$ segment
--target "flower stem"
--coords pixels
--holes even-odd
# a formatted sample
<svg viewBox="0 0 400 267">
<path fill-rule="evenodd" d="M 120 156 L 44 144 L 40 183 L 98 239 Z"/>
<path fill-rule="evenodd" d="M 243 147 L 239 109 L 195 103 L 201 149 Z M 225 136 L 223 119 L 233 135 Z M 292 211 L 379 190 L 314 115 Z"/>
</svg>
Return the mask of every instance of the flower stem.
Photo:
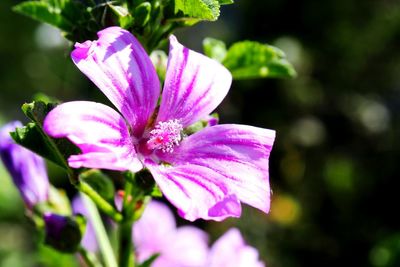
<svg viewBox="0 0 400 267">
<path fill-rule="evenodd" d="M 97 206 L 100 209 L 107 215 L 112 218 L 115 222 L 121 222 L 123 218 L 121 214 L 109 203 L 100 195 L 88 184 L 82 181 L 78 181 L 75 185 L 79 191 L 80 191 L 86 194 Z"/>
<path fill-rule="evenodd" d="M 88 252 L 87 250 L 82 247 L 80 247 L 78 251 L 82 259 L 88 267 L 102 267 L 101 263 L 98 260 L 93 253 Z"/>
<path fill-rule="evenodd" d="M 119 239 L 119 267 L 135 267 L 133 251 L 132 234 L 132 222 L 124 222 L 120 224 Z"/>
<path fill-rule="evenodd" d="M 94 230 L 98 244 L 104 260 L 106 267 L 118 267 L 114 254 L 114 253 L 107 235 L 107 233 L 102 222 L 100 215 L 96 207 L 89 197 L 83 194 L 81 194 L 83 201 L 85 206 L 88 211 Z"/>
<path fill-rule="evenodd" d="M 132 233 L 133 221 L 132 216 L 133 218 L 131 207 L 132 209 L 131 202 L 135 201 L 132 197 L 133 184 L 126 178 L 125 185 L 125 192 L 123 200 L 123 206 L 122 211 L 124 216 L 124 220 L 120 223 L 119 234 L 119 267 L 135 267 L 135 262 L 133 250 Z"/>
</svg>

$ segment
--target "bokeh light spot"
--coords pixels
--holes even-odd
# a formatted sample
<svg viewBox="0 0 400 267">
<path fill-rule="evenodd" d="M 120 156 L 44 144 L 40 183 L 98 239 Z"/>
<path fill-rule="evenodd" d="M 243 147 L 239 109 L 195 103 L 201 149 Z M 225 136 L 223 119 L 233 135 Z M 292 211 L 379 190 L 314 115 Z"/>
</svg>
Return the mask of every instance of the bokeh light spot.
<svg viewBox="0 0 400 267">
<path fill-rule="evenodd" d="M 285 225 L 290 225 L 295 224 L 299 220 L 301 213 L 301 208 L 299 202 L 292 197 L 293 196 L 276 194 L 272 200 L 270 215 L 270 219 L 278 223 Z"/>
</svg>

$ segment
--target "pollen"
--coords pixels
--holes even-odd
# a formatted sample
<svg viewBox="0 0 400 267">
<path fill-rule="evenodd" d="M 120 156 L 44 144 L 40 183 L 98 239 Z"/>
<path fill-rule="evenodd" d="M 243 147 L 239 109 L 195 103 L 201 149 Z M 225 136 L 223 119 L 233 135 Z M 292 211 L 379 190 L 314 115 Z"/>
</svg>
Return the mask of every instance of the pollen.
<svg viewBox="0 0 400 267">
<path fill-rule="evenodd" d="M 176 120 L 169 120 L 165 122 L 158 122 L 152 131 L 150 131 L 150 137 L 147 143 L 147 148 L 154 150 L 158 149 L 164 152 L 168 152 L 170 153 L 174 151 L 174 146 L 179 145 L 179 143 L 182 139 L 182 135 L 183 127 L 179 121 L 175 119 Z"/>
</svg>

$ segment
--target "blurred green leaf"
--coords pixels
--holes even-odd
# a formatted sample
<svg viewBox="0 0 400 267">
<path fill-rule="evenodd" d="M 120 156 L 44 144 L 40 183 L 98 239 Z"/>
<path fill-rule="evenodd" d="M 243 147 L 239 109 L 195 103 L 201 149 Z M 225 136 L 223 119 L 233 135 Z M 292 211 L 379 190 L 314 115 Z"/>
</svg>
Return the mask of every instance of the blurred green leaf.
<svg viewBox="0 0 400 267">
<path fill-rule="evenodd" d="M 59 189 L 53 186 L 50 186 L 49 195 L 49 200 L 46 204 L 50 206 L 52 212 L 57 212 L 55 213 L 67 215 L 72 213 L 70 202 L 66 193 L 63 189 Z"/>
<path fill-rule="evenodd" d="M 167 63 L 168 57 L 164 51 L 160 50 L 155 50 L 150 54 L 150 58 L 156 70 L 158 76 L 161 82 L 163 82 L 165 79 Z"/>
<path fill-rule="evenodd" d="M 205 55 L 216 60 L 220 62 L 222 62 L 226 56 L 227 51 L 226 46 L 224 42 L 213 38 L 208 38 L 203 39 L 203 47 Z"/>
<path fill-rule="evenodd" d="M 400 262 L 400 233 L 394 231 L 394 233 L 385 237 L 374 245 L 374 247 L 370 250 L 369 257 L 370 262 L 372 266 L 379 267 L 394 267 L 399 266 Z"/>
<path fill-rule="evenodd" d="M 139 27 L 143 27 L 149 22 L 151 13 L 151 5 L 150 3 L 146 1 L 137 6 L 134 11 L 134 15 L 135 25 Z"/>
<path fill-rule="evenodd" d="M 37 266 L 56 267 L 76 267 L 80 266 L 75 255 L 67 254 L 59 252 L 58 251 L 51 248 L 42 244 L 38 244 L 38 253 L 36 261 L 37 261 Z M 25 256 L 21 256 L 22 259 Z M 29 265 L 32 266 L 34 265 Z"/>
<path fill-rule="evenodd" d="M 194 19 L 214 21 L 218 19 L 220 12 L 220 4 L 218 0 L 175 0 L 175 13 L 182 11 L 184 15 L 188 16 L 190 18 L 194 18 Z"/>
<path fill-rule="evenodd" d="M 218 0 L 218 1 L 220 4 L 221 5 L 233 4 L 235 2 L 232 0 Z"/>
<path fill-rule="evenodd" d="M 14 11 L 32 18 L 37 20 L 57 27 L 63 30 L 69 30 L 72 24 L 61 15 L 62 10 L 49 2 L 41 1 L 26 1 L 28 2 L 23 2 L 13 7 Z"/>
<path fill-rule="evenodd" d="M 288 78 L 296 76 L 296 72 L 291 64 L 286 59 L 284 52 L 277 48 L 272 46 L 251 41 L 243 41 L 234 44 L 230 47 L 222 63 L 226 67 L 231 71 L 234 79 L 269 78 Z"/>
<path fill-rule="evenodd" d="M 163 196 L 162 192 L 158 185 L 156 184 L 155 184 L 151 193 L 149 194 L 153 197 L 159 197 L 159 198 Z"/>
<path fill-rule="evenodd" d="M 108 5 L 111 9 L 117 16 L 119 21 L 119 25 L 123 28 L 127 29 L 128 28 L 133 25 L 134 20 L 127 9 L 125 7 L 110 4 Z"/>
<path fill-rule="evenodd" d="M 160 254 L 155 254 L 151 256 L 138 266 L 139 267 L 150 267 L 154 261 L 158 258 Z"/>
</svg>

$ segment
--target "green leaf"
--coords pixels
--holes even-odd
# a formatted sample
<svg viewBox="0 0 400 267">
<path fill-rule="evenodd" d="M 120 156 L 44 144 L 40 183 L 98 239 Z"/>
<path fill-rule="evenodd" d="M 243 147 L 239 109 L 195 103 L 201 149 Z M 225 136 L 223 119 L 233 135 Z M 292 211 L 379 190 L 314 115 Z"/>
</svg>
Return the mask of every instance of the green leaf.
<svg viewBox="0 0 400 267">
<path fill-rule="evenodd" d="M 226 56 L 227 51 L 225 43 L 219 40 L 211 38 L 205 38 L 203 41 L 203 47 L 205 55 L 216 60 L 220 62 L 222 62 Z"/>
<path fill-rule="evenodd" d="M 71 155 L 75 154 L 79 154 L 79 149 L 68 140 L 64 138 L 58 139 L 52 139 L 45 134 L 42 127 L 43 121 L 46 115 L 54 108 L 56 104 L 50 103 L 46 103 L 39 101 L 35 101 L 31 103 L 22 105 L 22 109 L 26 116 L 33 121 L 24 126 L 16 129 L 11 135 L 15 141 L 19 144 L 45 158 L 51 161 L 65 169 L 69 169 L 66 159 Z"/>
<path fill-rule="evenodd" d="M 251 41 L 245 41 L 236 43 L 229 48 L 225 58 L 221 63 L 230 70 L 234 79 L 268 78 L 288 78 L 296 76 L 296 72 L 291 64 L 286 59 L 284 52 L 277 48 L 272 46 Z"/>
<path fill-rule="evenodd" d="M 133 25 L 134 20 L 127 9 L 126 8 L 122 6 L 118 6 L 110 4 L 108 4 L 108 5 L 114 13 L 115 14 L 117 15 L 119 22 L 119 24 L 121 27 L 126 29 Z"/>
<path fill-rule="evenodd" d="M 67 30 L 71 27 L 71 23 L 67 20 L 61 15 L 61 9 L 53 5 L 49 2 L 27 1 L 28 2 L 23 2 L 13 7 L 13 10 L 18 13 L 25 15 L 34 19 L 57 27 L 63 30 Z"/>
<path fill-rule="evenodd" d="M 35 102 L 27 103 L 23 104 L 21 108 L 25 115 L 33 121 L 37 122 L 41 124 L 42 124 L 45 117 L 57 104 L 53 103 L 46 103 L 42 101 L 33 101 Z"/>
<path fill-rule="evenodd" d="M 41 243 L 36 246 L 38 246 L 37 251 L 37 262 L 36 266 L 57 267 L 79 267 L 78 262 L 76 259 L 76 255 L 72 254 L 70 254 L 62 253 L 52 248 Z M 27 258 L 26 252 L 24 252 L 25 254 L 23 257 L 21 254 L 21 258 L 26 262 L 27 261 L 26 256 Z M 19 265 L 15 264 L 14 266 L 26 266 L 24 265 Z"/>
<path fill-rule="evenodd" d="M 17 129 L 13 132 L 10 133 L 15 142 L 28 149 L 43 157 L 52 161 L 63 168 L 67 168 L 67 164 L 66 161 L 59 157 L 55 151 L 53 150 L 49 140 L 48 140 L 43 136 L 42 131 L 39 126 L 35 123 L 31 122 L 25 126 Z"/>
<path fill-rule="evenodd" d="M 139 267 L 150 267 L 155 260 L 161 255 L 157 253 L 158 254 L 155 254 L 151 256 L 138 266 Z"/>
<path fill-rule="evenodd" d="M 101 29 L 105 27 L 103 23 L 105 18 L 104 15 L 105 10 L 109 8 L 107 5 L 96 5 L 94 1 L 86 1 L 68 0 L 64 0 L 62 11 L 62 17 L 66 20 L 74 23 L 71 23 L 71 27 L 67 29 L 62 29 L 65 31 L 64 36 L 68 39 L 75 42 L 83 42 L 87 40 L 92 40 L 97 37 L 96 33 Z"/>
<path fill-rule="evenodd" d="M 184 15 L 194 19 L 214 21 L 218 19 L 220 12 L 220 4 L 218 0 L 175 0 L 175 13 L 178 13 L 180 10 Z"/>
<path fill-rule="evenodd" d="M 219 5 L 225 5 L 232 4 L 235 2 L 232 0 L 219 0 L 217 1 L 221 4 Z"/>
<path fill-rule="evenodd" d="M 159 198 L 163 196 L 162 192 L 158 185 L 156 184 L 155 184 L 151 193 L 149 194 L 153 197 L 157 197 Z"/>
<path fill-rule="evenodd" d="M 151 18 L 151 4 L 148 2 L 143 2 L 135 8 L 134 13 L 134 15 L 135 25 L 139 27 L 143 27 L 148 23 Z"/>
</svg>

